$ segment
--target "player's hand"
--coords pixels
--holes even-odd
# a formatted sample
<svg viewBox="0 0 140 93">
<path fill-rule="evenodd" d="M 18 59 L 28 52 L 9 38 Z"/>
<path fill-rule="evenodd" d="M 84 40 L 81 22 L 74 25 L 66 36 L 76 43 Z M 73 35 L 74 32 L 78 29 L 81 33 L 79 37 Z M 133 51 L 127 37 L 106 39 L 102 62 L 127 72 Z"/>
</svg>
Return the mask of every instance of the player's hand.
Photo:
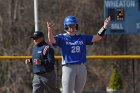
<svg viewBox="0 0 140 93">
<path fill-rule="evenodd" d="M 106 19 L 104 22 L 104 26 L 103 26 L 106 30 L 109 24 L 111 19 L 110 16 L 107 18 Z"/>
<path fill-rule="evenodd" d="M 25 64 L 29 64 L 30 63 L 30 59 L 26 59 L 25 62 Z"/>
<path fill-rule="evenodd" d="M 54 26 L 52 23 L 48 22 L 47 21 L 47 25 L 48 31 L 52 31 L 52 30 Z"/>
</svg>

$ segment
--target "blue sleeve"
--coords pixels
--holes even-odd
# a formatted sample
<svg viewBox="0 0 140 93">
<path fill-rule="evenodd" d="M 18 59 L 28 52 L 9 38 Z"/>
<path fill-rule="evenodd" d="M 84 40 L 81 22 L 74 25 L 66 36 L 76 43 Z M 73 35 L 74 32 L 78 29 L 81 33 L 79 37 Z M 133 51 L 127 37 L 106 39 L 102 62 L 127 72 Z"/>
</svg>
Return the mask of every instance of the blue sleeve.
<svg viewBox="0 0 140 93">
<path fill-rule="evenodd" d="M 54 46 L 60 46 L 61 48 L 62 37 L 61 33 L 60 35 L 57 35 L 54 37 L 56 41 L 57 42 L 52 45 Z"/>
<path fill-rule="evenodd" d="M 86 46 L 87 45 L 92 45 L 93 44 L 92 39 L 93 39 L 93 35 L 85 35 Z"/>
</svg>

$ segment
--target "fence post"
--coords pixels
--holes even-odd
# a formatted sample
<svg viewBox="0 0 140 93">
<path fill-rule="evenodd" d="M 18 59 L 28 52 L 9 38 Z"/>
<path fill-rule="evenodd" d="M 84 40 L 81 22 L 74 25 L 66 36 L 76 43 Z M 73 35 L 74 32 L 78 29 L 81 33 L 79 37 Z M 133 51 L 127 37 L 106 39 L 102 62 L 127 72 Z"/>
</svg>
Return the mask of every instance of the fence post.
<svg viewBox="0 0 140 93">
<path fill-rule="evenodd" d="M 59 83 L 59 61 L 58 63 L 59 59 L 56 59 L 56 75 L 57 79 L 56 77 L 57 83 L 57 87 L 58 89 L 60 84 Z"/>
<path fill-rule="evenodd" d="M 133 93 L 135 93 L 135 59 L 132 59 L 132 72 L 133 84 Z"/>
</svg>

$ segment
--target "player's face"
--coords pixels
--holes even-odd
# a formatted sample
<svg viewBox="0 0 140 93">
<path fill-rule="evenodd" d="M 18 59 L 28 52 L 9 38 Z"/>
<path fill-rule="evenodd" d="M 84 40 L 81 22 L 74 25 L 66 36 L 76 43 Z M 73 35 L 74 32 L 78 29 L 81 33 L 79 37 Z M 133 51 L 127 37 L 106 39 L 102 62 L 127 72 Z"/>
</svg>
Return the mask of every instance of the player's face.
<svg viewBox="0 0 140 93">
<path fill-rule="evenodd" d="M 43 41 L 43 37 L 39 37 L 39 38 L 34 39 L 34 44 L 36 45 Z"/>
<path fill-rule="evenodd" d="M 69 24 L 68 27 L 68 32 L 72 35 L 76 33 L 76 24 Z"/>
</svg>

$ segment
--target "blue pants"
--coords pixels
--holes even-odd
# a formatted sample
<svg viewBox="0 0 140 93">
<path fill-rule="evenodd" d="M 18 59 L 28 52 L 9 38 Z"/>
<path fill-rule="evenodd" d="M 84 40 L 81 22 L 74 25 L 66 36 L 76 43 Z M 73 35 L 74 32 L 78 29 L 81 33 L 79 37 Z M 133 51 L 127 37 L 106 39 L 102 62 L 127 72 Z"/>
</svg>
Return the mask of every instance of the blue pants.
<svg viewBox="0 0 140 93">
<path fill-rule="evenodd" d="M 62 66 L 62 93 L 82 93 L 82 91 L 86 82 L 87 76 L 87 72 L 85 64 L 81 63 L 83 64 L 72 64 L 74 65 L 70 64 Z"/>
<path fill-rule="evenodd" d="M 56 76 L 54 71 L 53 71 L 43 74 L 41 74 L 37 75 L 39 74 L 34 74 L 33 82 L 32 83 L 33 89 L 32 93 L 60 93 L 59 89 L 56 88 Z"/>
</svg>

